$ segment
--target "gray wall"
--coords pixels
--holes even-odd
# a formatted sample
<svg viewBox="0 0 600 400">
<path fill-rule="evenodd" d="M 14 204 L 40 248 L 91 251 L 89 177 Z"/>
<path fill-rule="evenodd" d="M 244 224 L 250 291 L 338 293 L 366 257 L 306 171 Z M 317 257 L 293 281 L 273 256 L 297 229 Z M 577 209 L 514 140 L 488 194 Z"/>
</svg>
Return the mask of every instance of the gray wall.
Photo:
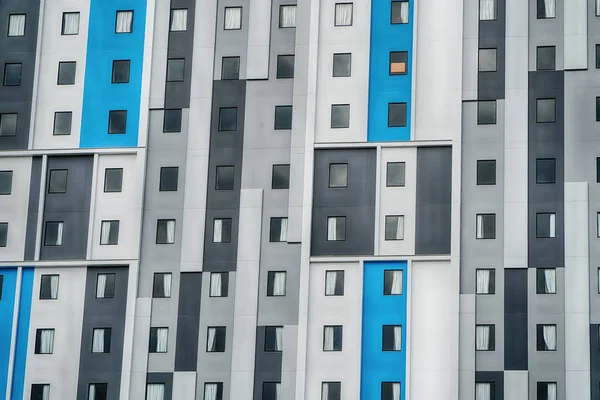
<svg viewBox="0 0 600 400">
<path fill-rule="evenodd" d="M 505 98 L 505 47 L 506 15 L 506 0 L 497 0 L 497 20 L 491 20 L 479 21 L 479 32 L 478 36 L 479 42 L 478 49 L 486 49 L 497 48 L 496 72 L 478 72 L 478 100 L 496 100 Z"/>
<path fill-rule="evenodd" d="M 166 82 L 165 91 L 165 108 L 189 108 L 190 104 L 190 95 L 192 68 L 193 42 L 195 15 L 195 6 L 196 2 L 192 0 L 171 0 L 171 9 L 188 9 L 187 31 L 169 31 L 168 50 L 168 58 L 181 58 L 185 59 L 184 82 Z"/>
<path fill-rule="evenodd" d="M 527 291 L 528 270 L 524 269 L 504 269 L 504 294 L 511 294 L 504 297 L 504 365 L 505 370 L 528 370 L 528 322 Z"/>
<path fill-rule="evenodd" d="M 200 308 L 202 281 L 202 273 L 180 273 L 179 299 L 177 321 L 177 329 L 175 363 L 174 367 L 176 371 L 195 371 L 197 366 L 198 346 L 200 315 Z"/>
<path fill-rule="evenodd" d="M 164 396 L 164 400 L 172 400 L 173 377 L 173 373 L 148 373 L 146 381 L 148 384 L 153 383 L 163 383 L 165 386 Z"/>
<path fill-rule="evenodd" d="M 30 181 L 30 188 L 28 204 L 27 224 L 25 241 L 24 260 L 33 260 L 35 256 L 35 251 L 37 235 L 37 227 L 40 196 L 41 171 L 42 163 L 42 157 L 32 157 L 32 165 Z"/>
<path fill-rule="evenodd" d="M 254 377 L 254 400 L 262 400 L 262 386 L 264 382 L 280 382 L 282 373 L 282 352 L 264 352 L 265 338 L 265 326 L 257 326 L 256 341 L 255 366 Z"/>
</svg>

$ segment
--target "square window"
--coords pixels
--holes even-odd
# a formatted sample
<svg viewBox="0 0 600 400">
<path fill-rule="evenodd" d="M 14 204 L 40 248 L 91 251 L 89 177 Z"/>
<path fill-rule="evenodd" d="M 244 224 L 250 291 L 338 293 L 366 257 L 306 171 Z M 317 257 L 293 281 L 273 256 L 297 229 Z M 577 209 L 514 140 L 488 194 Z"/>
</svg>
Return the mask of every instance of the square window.
<svg viewBox="0 0 600 400">
<path fill-rule="evenodd" d="M 296 28 L 296 5 L 281 5 L 279 9 L 279 28 Z"/>
<path fill-rule="evenodd" d="M 156 244 L 173 244 L 175 240 L 175 219 L 158 219 L 157 223 Z"/>
<path fill-rule="evenodd" d="M 76 69 L 76 62 L 69 61 L 67 62 L 59 62 L 58 70 L 57 85 L 71 85 L 75 83 Z"/>
<path fill-rule="evenodd" d="M 385 217 L 385 241 L 400 240 L 404 240 L 404 216 L 398 215 L 389 215 Z"/>
<path fill-rule="evenodd" d="M 288 218 L 276 217 L 270 219 L 270 233 L 269 242 L 287 242 L 287 228 Z"/>
<path fill-rule="evenodd" d="M 495 382 L 476 382 L 475 387 L 475 394 L 476 392 L 475 400 L 495 400 Z"/>
<path fill-rule="evenodd" d="M 536 268 L 536 294 L 556 294 L 556 269 L 552 268 Z"/>
<path fill-rule="evenodd" d="M 407 123 L 407 103 L 388 103 L 388 127 L 406 127 Z"/>
<path fill-rule="evenodd" d="M 161 167 L 160 174 L 159 191 L 178 191 L 178 167 Z"/>
<path fill-rule="evenodd" d="M 557 382 L 537 382 L 537 400 L 553 400 L 557 399 Z"/>
<path fill-rule="evenodd" d="M 110 353 L 111 339 L 112 328 L 94 328 L 92 335 L 92 348 L 91 353 Z"/>
<path fill-rule="evenodd" d="M 222 57 L 222 63 L 221 80 L 239 80 L 240 64 L 240 56 L 236 57 Z"/>
<path fill-rule="evenodd" d="M 53 354 L 54 337 L 55 331 L 54 329 L 37 329 L 36 332 L 35 350 L 35 354 Z"/>
<path fill-rule="evenodd" d="M 556 118 L 556 99 L 536 99 L 536 123 L 554 123 Z"/>
<path fill-rule="evenodd" d="M 278 165 L 273 165 L 272 170 L 272 189 L 289 189 L 290 173 L 290 164 L 280 164 Z"/>
<path fill-rule="evenodd" d="M 351 53 L 333 53 L 333 77 L 351 77 Z"/>
<path fill-rule="evenodd" d="M 54 120 L 53 135 L 71 135 L 72 115 L 72 111 L 62 111 L 60 112 L 54 112 Z"/>
<path fill-rule="evenodd" d="M 399 382 L 381 382 L 381 400 L 400 400 L 400 390 L 401 386 Z"/>
<path fill-rule="evenodd" d="M 343 327 L 340 325 L 336 325 L 332 326 L 324 326 L 323 337 L 323 351 L 342 351 L 343 339 Z"/>
<path fill-rule="evenodd" d="M 122 192 L 123 168 L 105 168 L 104 192 L 108 193 L 113 192 Z"/>
<path fill-rule="evenodd" d="M 477 185 L 496 185 L 496 160 L 477 160 Z"/>
<path fill-rule="evenodd" d="M 225 7 L 224 14 L 224 30 L 240 30 L 242 25 L 242 7 Z"/>
<path fill-rule="evenodd" d="M 262 386 L 262 393 L 261 400 L 280 400 L 281 398 L 280 394 L 281 384 L 280 382 L 264 382 Z"/>
<path fill-rule="evenodd" d="M 321 392 L 321 400 L 341 400 L 341 382 L 323 382 Z"/>
<path fill-rule="evenodd" d="M 12 185 L 13 171 L 11 170 L 3 170 L 5 171 L 0 171 L 0 195 L 10 195 L 12 191 Z"/>
<path fill-rule="evenodd" d="M 496 124 L 496 100 L 490 101 L 478 101 L 477 106 L 477 124 L 480 125 Z"/>
<path fill-rule="evenodd" d="M 58 295 L 59 279 L 59 275 L 54 274 L 52 275 L 42 275 L 40 282 L 40 291 L 39 298 L 43 300 L 57 299 Z"/>
<path fill-rule="evenodd" d="M 288 130 L 292 128 L 292 113 L 293 109 L 291 105 L 289 106 L 275 106 L 275 115 L 274 130 Z"/>
<path fill-rule="evenodd" d="M 344 163 L 330 163 L 329 166 L 329 181 L 328 188 L 343 188 L 347 187 L 348 181 L 348 164 Z"/>
<path fill-rule="evenodd" d="M 268 271 L 267 280 L 267 297 L 286 296 L 286 283 L 287 273 L 284 271 Z"/>
<path fill-rule="evenodd" d="M 283 326 L 265 326 L 264 351 L 267 352 L 281 352 L 283 349 L 282 343 L 283 335 Z"/>
<path fill-rule="evenodd" d="M 556 159 L 536 159 L 536 183 L 541 184 L 551 184 L 556 182 Z"/>
<path fill-rule="evenodd" d="M 55 194 L 66 193 L 67 187 L 68 174 L 68 170 L 64 169 L 58 169 L 56 170 L 50 170 L 49 174 L 48 193 L 51 194 Z"/>
<path fill-rule="evenodd" d="M 164 400 L 165 387 L 165 383 L 147 383 L 146 386 L 146 395 L 145 399 L 148 400 L 155 400 L 157 396 L 158 397 L 160 398 L 157 400 Z M 158 395 L 156 393 L 161 393 L 164 395 L 162 396 Z"/>
<path fill-rule="evenodd" d="M 21 86 L 22 70 L 22 63 L 6 63 L 4 67 L 4 71 L 3 84 L 5 86 Z"/>
<path fill-rule="evenodd" d="M 536 213 L 536 238 L 556 238 L 556 213 Z"/>
<path fill-rule="evenodd" d="M 497 20 L 497 0 L 479 0 L 479 21 L 493 20 Z"/>
<path fill-rule="evenodd" d="M 182 109 L 164 109 L 163 132 L 166 133 L 176 133 L 181 132 L 182 118 Z"/>
<path fill-rule="evenodd" d="M 233 166 L 217 166 L 216 169 L 215 190 L 233 190 L 234 186 L 235 178 L 234 179 L 235 167 Z"/>
<path fill-rule="evenodd" d="M 496 227 L 496 214 L 477 214 L 476 219 L 476 239 L 495 239 Z"/>
<path fill-rule="evenodd" d="M 476 325 L 476 351 L 495 351 L 495 325 Z"/>
<path fill-rule="evenodd" d="M 476 294 L 495 294 L 495 269 L 476 269 Z"/>
<path fill-rule="evenodd" d="M 133 10 L 122 10 L 116 12 L 115 33 L 131 33 L 133 24 Z"/>
<path fill-rule="evenodd" d="M 232 227 L 232 218 L 216 218 L 213 222 L 213 243 L 231 243 Z"/>
<path fill-rule="evenodd" d="M 494 49 L 479 49 L 479 65 L 478 72 L 493 72 L 497 71 L 497 49 L 493 48 Z"/>
<path fill-rule="evenodd" d="M 7 36 L 12 37 L 18 37 L 25 36 L 26 14 L 10 14 L 8 21 L 8 31 Z"/>
<path fill-rule="evenodd" d="M 335 3 L 335 11 L 334 26 L 351 26 L 353 22 L 353 3 Z"/>
<path fill-rule="evenodd" d="M 214 272 L 210 272 L 210 290 L 209 297 L 228 297 L 228 278 L 229 276 L 227 272 L 219 272 L 221 273 Z"/>
<path fill-rule="evenodd" d="M 31 393 L 30 400 L 48 400 L 50 395 L 50 385 L 48 384 L 32 384 L 31 387 Z"/>
<path fill-rule="evenodd" d="M 127 125 L 127 110 L 110 110 L 109 113 L 109 121 L 108 134 L 125 134 Z"/>
<path fill-rule="evenodd" d="M 61 35 L 78 35 L 79 31 L 80 13 L 78 12 L 64 12 L 62 15 L 62 22 Z"/>
<path fill-rule="evenodd" d="M 130 60 L 114 60 L 112 67 L 112 83 L 129 83 L 130 77 Z"/>
<path fill-rule="evenodd" d="M 4 137 L 5 136 L 15 136 L 17 129 L 18 113 L 5 113 L 0 115 L 0 136 Z"/>
<path fill-rule="evenodd" d="M 289 78 L 293 78 L 294 74 L 295 56 L 293 55 L 277 55 L 277 78 L 280 79 Z"/>
<path fill-rule="evenodd" d="M 343 270 L 337 270 L 333 271 L 326 271 L 325 282 L 325 296 L 340 296 L 344 295 L 344 283 L 345 275 Z"/>
<path fill-rule="evenodd" d="M 0 247 L 5 247 L 7 246 L 8 228 L 8 222 L 0 222 Z"/>
<path fill-rule="evenodd" d="M 63 240 L 64 222 L 60 221 L 48 221 L 45 225 L 44 242 L 44 246 L 62 246 Z"/>
<path fill-rule="evenodd" d="M 167 59 L 167 82 L 184 82 L 185 63 L 185 59 L 181 58 L 177 59 Z"/>
<path fill-rule="evenodd" d="M 149 349 L 149 353 L 166 353 L 168 348 L 168 337 L 169 329 L 165 327 L 150 327 Z"/>
<path fill-rule="evenodd" d="M 391 19 L 390 24 L 407 24 L 409 20 L 409 4 L 407 0 L 405 1 L 391 1 Z"/>
<path fill-rule="evenodd" d="M 346 241 L 346 217 L 327 217 L 327 241 Z"/>
<path fill-rule="evenodd" d="M 539 324 L 536 326 L 537 334 L 537 351 L 557 351 L 557 325 L 545 325 Z"/>
<path fill-rule="evenodd" d="M 235 131 L 237 128 L 237 107 L 223 107 L 219 109 L 219 120 L 218 131 Z"/>
<path fill-rule="evenodd" d="M 555 46 L 537 46 L 537 70 L 555 70 Z"/>
<path fill-rule="evenodd" d="M 384 325 L 382 328 L 382 351 L 402 351 L 402 327 L 398 325 Z"/>
<path fill-rule="evenodd" d="M 171 19 L 170 32 L 179 32 L 187 30 L 187 26 L 188 10 L 186 9 L 171 9 Z"/>
<path fill-rule="evenodd" d="M 335 104 L 331 106 L 331 128 L 349 128 L 349 120 L 350 104 Z"/>
<path fill-rule="evenodd" d="M 404 51 L 394 51 L 389 53 L 389 75 L 406 75 L 408 71 L 408 52 Z"/>
<path fill-rule="evenodd" d="M 204 395 L 203 399 L 208 400 L 223 400 L 223 382 L 208 382 L 210 383 L 205 383 L 204 388 Z"/>
<path fill-rule="evenodd" d="M 155 273 L 153 280 L 153 293 L 152 298 L 171 298 L 172 278 L 172 273 Z"/>
<path fill-rule="evenodd" d="M 556 17 L 556 0 L 537 0 L 537 19 L 547 19 Z"/>
<path fill-rule="evenodd" d="M 386 166 L 386 187 L 405 187 L 405 162 L 388 162 Z"/>
<path fill-rule="evenodd" d="M 225 352 L 226 334 L 226 327 L 221 326 L 219 327 L 208 327 L 207 336 L 207 343 L 206 352 Z"/>
<path fill-rule="evenodd" d="M 100 245 L 117 245 L 119 236 L 119 228 L 120 222 L 117 220 L 112 220 L 108 221 L 102 221 L 101 226 L 101 234 Z"/>
<path fill-rule="evenodd" d="M 96 292 L 96 299 L 114 298 L 115 294 L 115 290 L 116 276 L 114 273 L 97 273 Z"/>
<path fill-rule="evenodd" d="M 403 295 L 403 270 L 384 270 L 383 293 L 385 295 Z"/>
</svg>

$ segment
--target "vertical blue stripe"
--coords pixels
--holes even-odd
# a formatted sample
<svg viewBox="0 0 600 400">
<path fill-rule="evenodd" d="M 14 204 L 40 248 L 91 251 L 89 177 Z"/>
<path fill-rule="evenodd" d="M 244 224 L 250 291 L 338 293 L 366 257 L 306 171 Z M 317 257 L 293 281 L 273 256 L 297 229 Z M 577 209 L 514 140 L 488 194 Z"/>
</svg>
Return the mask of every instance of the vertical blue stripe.
<svg viewBox="0 0 600 400">
<path fill-rule="evenodd" d="M 11 400 L 22 400 L 23 398 L 27 353 L 30 318 L 30 314 L 32 302 L 32 295 L 34 275 L 34 268 L 23 268 L 22 272 L 21 289 L 18 315 L 16 345 L 12 385 Z"/>
<path fill-rule="evenodd" d="M 17 268 L 0 268 L 0 273 L 3 277 L 2 292 L 2 296 L 0 299 L 0 398 L 5 400 L 8 380 L 8 372 L 10 360 L 10 351 L 12 335 L 13 320 L 16 290 Z"/>
<path fill-rule="evenodd" d="M 413 39 L 413 20 L 414 0 L 409 0 L 409 19 L 407 24 L 391 24 L 391 0 L 372 0 L 371 22 L 370 59 L 368 126 L 368 141 L 406 141 L 411 139 L 412 79 Z M 390 51 L 408 51 L 408 73 L 404 75 L 389 75 L 389 55 Z M 406 127 L 388 127 L 388 103 L 403 103 L 407 103 Z"/>
<path fill-rule="evenodd" d="M 140 109 L 146 14 L 146 0 L 91 0 L 83 100 L 80 144 L 80 148 L 113 147 L 137 147 Z M 128 110 L 126 134 L 108 134 L 108 116 L 110 110 Z M 130 82 L 121 84 L 112 84 L 112 60 L 130 60 Z M 132 33 L 115 33 L 116 15 L 117 10 L 134 10 Z"/>
<path fill-rule="evenodd" d="M 405 399 L 406 354 L 407 288 L 407 263 L 403 261 L 395 261 L 391 262 L 364 262 L 363 298 L 361 376 L 361 400 L 381 400 L 381 382 L 401 382 L 401 400 Z M 383 325 L 402 325 L 402 351 L 382 351 L 382 331 Z M 384 295 L 384 270 L 403 270 L 403 295 Z"/>
</svg>

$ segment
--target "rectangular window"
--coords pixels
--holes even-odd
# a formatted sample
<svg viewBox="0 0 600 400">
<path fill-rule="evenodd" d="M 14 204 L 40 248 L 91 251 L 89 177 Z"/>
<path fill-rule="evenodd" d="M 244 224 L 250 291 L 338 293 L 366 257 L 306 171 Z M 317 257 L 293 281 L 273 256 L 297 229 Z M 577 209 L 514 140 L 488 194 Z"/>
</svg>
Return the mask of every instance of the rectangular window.
<svg viewBox="0 0 600 400">
<path fill-rule="evenodd" d="M 495 351 L 495 325 L 476 325 L 476 351 Z"/>
<path fill-rule="evenodd" d="M 270 219 L 270 242 L 287 242 L 287 232 L 288 218 L 277 217 Z"/>
<path fill-rule="evenodd" d="M 12 185 L 13 171 L 11 170 L 3 170 L 5 171 L 0 171 L 0 195 L 10 195 L 12 191 Z"/>
<path fill-rule="evenodd" d="M 394 51 L 389 53 L 389 75 L 406 75 L 408 71 L 408 52 L 404 51 Z"/>
<path fill-rule="evenodd" d="M 332 77 L 351 77 L 351 53 L 333 53 L 333 68 Z"/>
<path fill-rule="evenodd" d="M 218 131 L 235 131 L 237 128 L 237 107 L 223 107 L 219 109 L 219 118 Z"/>
<path fill-rule="evenodd" d="M 116 275 L 113 273 L 97 273 L 96 292 L 96 298 L 101 299 L 114 298 L 115 292 Z"/>
<path fill-rule="evenodd" d="M 555 58 L 556 60 L 555 51 L 555 46 L 537 46 L 537 70 L 555 70 Z"/>
<path fill-rule="evenodd" d="M 157 219 L 157 223 L 156 244 L 173 244 L 175 240 L 175 219 Z"/>
<path fill-rule="evenodd" d="M 477 185 L 496 185 L 496 160 L 477 160 Z"/>
<path fill-rule="evenodd" d="M 496 214 L 476 214 L 476 239 L 495 239 L 496 227 Z"/>
<path fill-rule="evenodd" d="M 172 277 L 172 273 L 155 273 L 153 280 L 153 293 L 152 298 L 171 298 Z"/>
<path fill-rule="evenodd" d="M 59 194 L 66 193 L 67 187 L 68 174 L 68 170 L 64 169 L 58 169 L 54 170 L 50 170 L 49 175 L 48 194 Z"/>
<path fill-rule="evenodd" d="M 351 26 L 353 22 L 353 3 L 335 3 L 335 11 L 334 26 Z"/>
<path fill-rule="evenodd" d="M 164 109 L 163 130 L 164 133 L 177 133 L 181 132 L 182 118 L 182 109 Z"/>
<path fill-rule="evenodd" d="M 282 79 L 293 78 L 294 74 L 295 56 L 293 55 L 277 55 L 277 63 L 276 76 L 278 79 Z"/>
<path fill-rule="evenodd" d="M 106 168 L 105 171 L 104 188 L 104 192 L 110 193 L 111 192 L 122 192 L 123 172 L 123 168 Z"/>
<path fill-rule="evenodd" d="M 536 159 L 536 184 L 552 184 L 556 182 L 556 159 Z"/>
<path fill-rule="evenodd" d="M 537 334 L 537 351 L 556 351 L 557 347 L 557 325 L 545 325 L 539 324 L 536 326 Z"/>
<path fill-rule="evenodd" d="M 537 382 L 537 400 L 554 400 L 558 399 L 557 388 L 557 382 Z"/>
<path fill-rule="evenodd" d="M 477 124 L 480 125 L 496 124 L 496 100 L 490 101 L 478 101 L 477 106 Z"/>
<path fill-rule="evenodd" d="M 324 326 L 323 335 L 323 351 L 342 351 L 343 331 L 343 327 L 340 325 L 333 326 Z"/>
<path fill-rule="evenodd" d="M 388 103 L 388 127 L 406 127 L 407 123 L 407 103 Z"/>
<path fill-rule="evenodd" d="M 495 269 L 476 269 L 476 294 L 495 294 Z"/>
<path fill-rule="evenodd" d="M 8 21 L 8 31 L 7 36 L 12 37 L 16 37 L 25 36 L 26 14 L 10 14 Z"/>
<path fill-rule="evenodd" d="M 66 62 L 59 62 L 58 70 L 57 83 L 59 85 L 72 85 L 75 83 L 76 71 L 76 62 L 72 61 Z"/>
<path fill-rule="evenodd" d="M 239 80 L 240 60 L 240 56 L 236 57 L 222 57 L 222 63 L 221 80 Z"/>
<path fill-rule="evenodd" d="M 327 217 L 327 241 L 346 241 L 346 217 Z"/>
<path fill-rule="evenodd" d="M 176 59 L 167 59 L 167 77 L 166 82 L 184 82 L 185 64 L 185 59 L 181 58 Z"/>
<path fill-rule="evenodd" d="M 186 9 L 171 9 L 171 19 L 170 32 L 179 32 L 187 30 L 187 26 L 188 10 Z"/>
<path fill-rule="evenodd" d="M 116 12 L 115 33 L 132 33 L 133 17 L 133 10 L 122 10 Z"/>
<path fill-rule="evenodd" d="M 277 165 L 273 165 L 272 170 L 272 189 L 289 189 L 290 171 L 290 164 L 279 164 Z"/>
<path fill-rule="evenodd" d="M 281 5 L 279 9 L 279 28 L 296 28 L 296 5 Z"/>
<path fill-rule="evenodd" d="M 40 282 L 40 291 L 39 298 L 43 300 L 57 299 L 58 295 L 59 281 L 59 275 L 55 274 L 51 275 L 42 275 Z"/>
<path fill-rule="evenodd" d="M 127 125 L 127 110 L 110 110 L 109 113 L 109 119 L 108 134 L 125 134 Z"/>
<path fill-rule="evenodd" d="M 229 276 L 227 272 L 219 272 L 221 273 L 214 272 L 210 272 L 210 297 L 228 297 L 228 278 Z"/>
<path fill-rule="evenodd" d="M 283 400 L 280 395 L 281 383 L 279 382 L 264 382 L 262 386 L 262 395 L 261 400 Z"/>
<path fill-rule="evenodd" d="M 160 174 L 159 191 L 178 191 L 178 167 L 161 167 Z"/>
<path fill-rule="evenodd" d="M 403 295 L 403 270 L 385 270 L 384 272 L 383 295 Z"/>
<path fill-rule="evenodd" d="M 265 326 L 264 351 L 267 352 L 281 352 L 283 349 L 282 343 L 283 337 L 283 326 Z"/>
<path fill-rule="evenodd" d="M 556 17 L 556 0 L 537 0 L 537 19 L 547 19 Z"/>
<path fill-rule="evenodd" d="M 91 353 L 110 353 L 111 339 L 111 335 L 112 331 L 111 328 L 94 328 L 93 331 L 92 344 L 92 348 Z"/>
<path fill-rule="evenodd" d="M 36 332 L 35 350 L 35 354 L 53 354 L 54 337 L 55 331 L 54 329 L 37 329 Z"/>
<path fill-rule="evenodd" d="M 112 66 L 112 83 L 129 83 L 130 77 L 130 60 L 114 60 Z"/>
<path fill-rule="evenodd" d="M 50 385 L 48 384 L 32 384 L 31 387 L 31 391 L 30 400 L 49 400 L 50 398 Z"/>
<path fill-rule="evenodd" d="M 495 400 L 494 396 L 495 392 L 495 382 L 476 382 L 475 387 L 475 400 Z"/>
<path fill-rule="evenodd" d="M 101 232 L 100 245 L 117 245 L 119 236 L 119 228 L 120 222 L 117 220 L 107 220 L 101 222 Z"/>
<path fill-rule="evenodd" d="M 347 187 L 348 181 L 348 163 L 330 163 L 329 166 L 329 181 L 328 188 L 342 188 Z"/>
<path fill-rule="evenodd" d="M 291 105 L 289 106 L 275 106 L 275 113 L 274 130 L 287 130 L 292 129 L 292 113 L 293 109 Z"/>
<path fill-rule="evenodd" d="M 78 35 L 79 32 L 80 14 L 79 12 L 64 12 L 62 15 L 62 22 L 61 35 Z"/>
<path fill-rule="evenodd" d="M 556 269 L 552 268 L 536 268 L 536 294 L 556 294 Z"/>
<path fill-rule="evenodd" d="M 402 327 L 398 325 L 383 325 L 382 330 L 382 351 L 402 351 Z"/>
<path fill-rule="evenodd" d="M 349 120 L 350 104 L 335 104 L 331 106 L 331 128 L 337 129 L 338 128 L 349 128 Z"/>
<path fill-rule="evenodd" d="M 164 400 L 165 396 L 165 384 L 163 383 L 148 383 L 146 386 L 146 400 Z"/>
<path fill-rule="evenodd" d="M 385 217 L 385 241 L 400 240 L 404 240 L 404 216 L 398 215 L 391 215 Z"/>
<path fill-rule="evenodd" d="M 63 240 L 64 222 L 60 221 L 48 221 L 45 225 L 44 242 L 44 246 L 62 246 Z"/>
<path fill-rule="evenodd" d="M 497 20 L 497 5 L 496 0 L 479 0 L 479 20 L 483 21 L 488 20 Z"/>
<path fill-rule="evenodd" d="M 407 24 L 409 21 L 409 4 L 408 0 L 404 0 L 400 1 L 391 1 L 391 19 L 390 24 Z"/>
<path fill-rule="evenodd" d="M 232 219 L 228 218 L 216 218 L 213 222 L 213 243 L 231 243 Z"/>
<path fill-rule="evenodd" d="M 553 99 L 536 99 L 536 123 L 554 123 L 556 120 L 556 99 L 552 98 Z"/>
<path fill-rule="evenodd" d="M 207 334 L 207 343 L 206 352 L 225 352 L 226 334 L 226 327 L 221 326 L 219 327 L 208 327 Z"/>
<path fill-rule="evenodd" d="M 479 49 L 479 63 L 478 72 L 497 72 L 497 48 L 492 48 L 490 49 Z"/>
<path fill-rule="evenodd" d="M 22 63 L 5 63 L 4 67 L 3 86 L 21 86 L 22 70 Z"/>
<path fill-rule="evenodd" d="M 165 327 L 151 327 L 150 330 L 149 349 L 149 353 L 166 353 L 168 346 L 168 337 L 169 329 Z"/>
<path fill-rule="evenodd" d="M 62 111 L 54 113 L 54 118 L 53 135 L 71 135 L 72 115 L 72 111 Z"/>
<path fill-rule="evenodd" d="M 337 270 L 333 271 L 326 271 L 325 282 L 325 296 L 340 296 L 344 295 L 344 283 L 345 275 L 343 270 Z"/>
<path fill-rule="evenodd" d="M 399 382 L 382 382 L 381 387 L 381 400 L 401 400 L 400 391 L 401 386 Z"/>
<path fill-rule="evenodd" d="M 321 400 L 341 400 L 341 382 L 322 382 L 322 387 Z"/>
<path fill-rule="evenodd" d="M 225 7 L 224 14 L 224 30 L 240 30 L 242 25 L 242 7 Z"/>
<path fill-rule="evenodd" d="M 0 222 L 0 247 L 5 247 L 7 246 L 8 232 L 8 223 L 6 222 Z"/>
<path fill-rule="evenodd" d="M 210 383 L 205 383 L 204 388 L 204 400 L 223 400 L 223 382 L 208 382 Z"/>
<path fill-rule="evenodd" d="M 234 190 L 234 180 L 235 170 L 234 166 L 217 166 L 216 169 L 215 190 Z"/>
<path fill-rule="evenodd" d="M 386 187 L 405 187 L 405 162 L 388 162 L 386 166 Z"/>
<path fill-rule="evenodd" d="M 89 385 L 88 390 L 88 400 L 107 400 L 107 384 L 105 383 L 93 383 Z"/>
<path fill-rule="evenodd" d="M 268 271 L 267 280 L 267 296 L 271 297 L 274 296 L 286 296 L 286 283 L 287 273 L 284 271 Z"/>
<path fill-rule="evenodd" d="M 556 213 L 536 213 L 536 238 L 556 238 Z"/>
<path fill-rule="evenodd" d="M 17 127 L 18 115 L 17 113 L 2 113 L 0 116 L 0 137 L 12 136 L 16 136 Z"/>
</svg>

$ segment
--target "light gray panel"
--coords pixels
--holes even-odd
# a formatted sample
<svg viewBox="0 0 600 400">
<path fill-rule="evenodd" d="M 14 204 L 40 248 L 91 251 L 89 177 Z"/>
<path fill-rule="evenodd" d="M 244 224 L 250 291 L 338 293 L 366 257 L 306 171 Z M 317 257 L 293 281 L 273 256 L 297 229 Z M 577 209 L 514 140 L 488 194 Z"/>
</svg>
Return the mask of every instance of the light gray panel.
<svg viewBox="0 0 600 400">
<path fill-rule="evenodd" d="M 565 3 L 564 12 L 564 69 L 569 70 L 586 69 L 588 66 L 587 51 L 587 16 L 589 12 L 588 1 L 584 0 L 570 0 Z"/>
<path fill-rule="evenodd" d="M 565 2 L 570 0 L 556 0 L 556 17 L 549 19 L 537 19 L 537 4 L 538 0 L 528 0 L 529 4 L 529 71 L 536 71 L 536 58 L 537 46 L 545 46 L 552 45 L 556 46 L 556 70 L 564 70 L 564 45 L 565 41 L 564 34 L 564 16 Z"/>
<path fill-rule="evenodd" d="M 239 78 L 242 80 L 246 79 L 246 55 L 248 43 L 249 7 L 250 0 L 217 0 L 217 14 L 214 64 L 214 80 L 221 80 L 221 75 L 222 57 L 235 56 L 240 56 L 240 74 Z M 242 6 L 242 21 L 240 30 L 224 30 L 225 11 L 225 7 L 237 7 Z"/>
</svg>

